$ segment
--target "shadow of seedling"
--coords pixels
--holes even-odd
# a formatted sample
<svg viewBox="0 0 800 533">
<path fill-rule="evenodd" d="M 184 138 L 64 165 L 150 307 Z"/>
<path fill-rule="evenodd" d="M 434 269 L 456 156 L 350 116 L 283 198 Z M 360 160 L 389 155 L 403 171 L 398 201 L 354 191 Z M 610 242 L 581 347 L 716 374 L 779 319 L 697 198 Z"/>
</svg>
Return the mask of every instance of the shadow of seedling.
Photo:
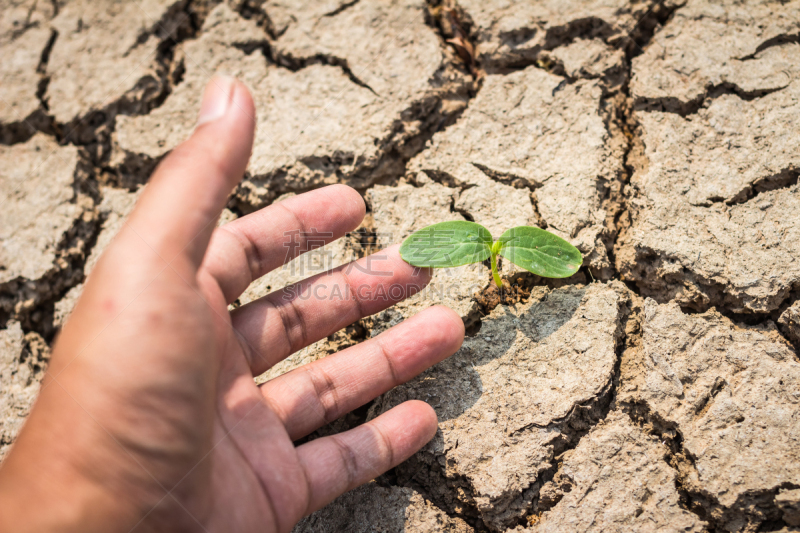
<svg viewBox="0 0 800 533">
<path fill-rule="evenodd" d="M 511 306 L 499 306 L 487 317 L 483 319 L 480 331 L 475 337 L 465 339 L 463 346 L 456 354 L 431 368 L 413 380 L 389 392 L 380 399 L 373 408 L 375 415 L 407 400 L 416 399 L 428 402 L 436 411 L 440 422 L 457 418 L 471 408 L 483 394 L 503 393 L 494 386 L 503 384 L 493 383 L 487 391 L 476 367 L 483 367 L 490 364 L 527 367 L 536 362 L 526 358 L 527 348 L 546 339 L 569 321 L 578 309 L 587 289 L 570 287 L 565 290 L 549 292 L 542 288 L 534 291 L 528 303 Z"/>
</svg>

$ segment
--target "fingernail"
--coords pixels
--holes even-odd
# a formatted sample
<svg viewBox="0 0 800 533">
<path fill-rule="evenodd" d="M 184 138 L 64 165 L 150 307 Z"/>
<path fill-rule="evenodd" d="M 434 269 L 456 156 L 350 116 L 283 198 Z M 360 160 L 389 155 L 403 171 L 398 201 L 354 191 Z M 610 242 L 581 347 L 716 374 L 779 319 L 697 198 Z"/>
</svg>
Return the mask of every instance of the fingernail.
<svg viewBox="0 0 800 533">
<path fill-rule="evenodd" d="M 230 106 L 231 96 L 234 87 L 235 79 L 231 77 L 223 75 L 215 75 L 206 86 L 197 122 L 197 126 L 216 120 L 224 116 Z"/>
</svg>

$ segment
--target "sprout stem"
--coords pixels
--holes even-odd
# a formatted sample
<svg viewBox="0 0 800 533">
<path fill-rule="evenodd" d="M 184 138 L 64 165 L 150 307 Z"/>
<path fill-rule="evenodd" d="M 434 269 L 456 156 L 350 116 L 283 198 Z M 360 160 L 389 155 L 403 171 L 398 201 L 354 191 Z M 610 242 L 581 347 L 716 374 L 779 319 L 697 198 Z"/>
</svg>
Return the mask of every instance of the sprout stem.
<svg viewBox="0 0 800 533">
<path fill-rule="evenodd" d="M 491 258 L 491 267 L 494 280 L 498 287 L 498 288 L 502 288 L 503 284 L 502 280 L 499 275 L 497 267 L 497 253 L 492 253 Z"/>
</svg>

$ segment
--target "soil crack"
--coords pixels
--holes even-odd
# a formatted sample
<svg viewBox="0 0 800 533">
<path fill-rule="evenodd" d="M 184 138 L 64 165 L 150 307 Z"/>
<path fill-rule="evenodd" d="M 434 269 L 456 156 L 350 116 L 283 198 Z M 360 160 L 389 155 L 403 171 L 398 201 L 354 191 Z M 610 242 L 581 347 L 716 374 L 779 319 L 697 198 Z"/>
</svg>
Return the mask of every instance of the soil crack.
<svg viewBox="0 0 800 533">
<path fill-rule="evenodd" d="M 724 95 L 734 95 L 745 101 L 752 101 L 784 89 L 789 85 L 773 88 L 747 91 L 732 83 L 727 82 L 707 87 L 703 94 L 687 102 L 675 97 L 640 97 L 636 99 L 635 110 L 647 112 L 658 111 L 677 114 L 685 118 L 695 114 L 709 105 L 714 100 Z"/>
<path fill-rule="evenodd" d="M 17 122 L 4 124 L 0 123 L 0 144 L 9 145 L 18 144 L 26 142 L 37 132 L 42 132 L 49 135 L 55 135 L 53 118 L 48 113 L 49 107 L 44 97 L 49 81 L 46 71 L 51 52 L 58 36 L 58 32 L 53 28 L 49 38 L 41 52 L 39 62 L 36 68 L 39 79 L 35 96 L 39 103 L 39 108 L 27 117 L 23 117 Z M 31 8 L 31 13 L 35 7 L 35 2 Z"/>
<path fill-rule="evenodd" d="M 611 267 L 610 279 L 620 279 L 617 269 L 616 252 L 618 243 L 630 225 L 630 186 L 637 164 L 637 160 L 643 157 L 644 145 L 634 114 L 630 89 L 633 58 L 643 53 L 658 29 L 664 26 L 682 4 L 666 6 L 664 0 L 653 4 L 639 20 L 632 31 L 618 41 L 618 45 L 625 53 L 624 65 L 625 71 L 624 79 L 617 93 L 609 93 L 601 102 L 600 114 L 604 117 L 605 125 L 611 139 L 622 144 L 622 168 L 615 180 L 605 184 L 602 204 L 607 214 L 605 224 L 608 229 L 603 241 L 606 247 Z"/>
<path fill-rule="evenodd" d="M 270 59 L 274 64 L 288 69 L 293 72 L 297 72 L 310 66 L 319 64 L 338 67 L 354 84 L 367 89 L 377 96 L 381 97 L 375 90 L 357 76 L 350 67 L 347 60 L 333 55 L 325 54 L 320 53 L 309 57 L 295 57 L 290 54 L 276 51 L 273 46 L 270 52 Z"/>
<path fill-rule="evenodd" d="M 746 203 L 754 200 L 763 193 L 776 190 L 790 188 L 796 186 L 800 177 L 800 169 L 794 166 L 789 167 L 773 174 L 760 178 L 749 184 L 733 197 L 726 200 L 721 198 L 710 198 L 711 203 L 724 203 L 728 205 L 737 205 Z"/>
<path fill-rule="evenodd" d="M 342 4 L 337 8 L 329 12 L 323 14 L 323 17 L 334 17 L 359 3 L 361 0 L 352 0 L 343 4 Z"/>
<path fill-rule="evenodd" d="M 495 181 L 518 188 L 526 188 L 533 192 L 544 184 L 542 183 L 536 183 L 522 177 L 509 172 L 504 172 L 498 171 L 480 163 L 474 162 L 469 163 L 488 177 Z"/>
<path fill-rule="evenodd" d="M 273 41 L 278 39 L 288 28 L 287 25 L 280 33 L 276 30 L 274 22 L 266 11 L 263 6 L 264 3 L 257 0 L 243 0 L 235 10 L 245 19 L 250 20 L 254 20 L 258 26 L 262 28 Z"/>
<path fill-rule="evenodd" d="M 643 403 L 625 403 L 620 406 L 636 425 L 641 427 L 650 434 L 654 435 L 666 446 L 667 452 L 664 459 L 669 466 L 677 472 L 676 483 L 676 489 L 680 496 L 680 502 L 685 509 L 693 513 L 703 521 L 714 524 L 709 515 L 709 508 L 720 505 L 713 497 L 706 493 L 690 490 L 687 481 L 689 473 L 696 473 L 695 459 L 683 449 L 683 438 L 677 428 L 661 419 L 651 412 L 648 406 Z M 711 530 L 717 531 L 716 524 Z"/>
<path fill-rule="evenodd" d="M 755 59 L 758 54 L 767 49 L 792 43 L 796 43 L 800 44 L 800 33 L 795 34 L 782 34 L 771 38 L 760 44 L 753 53 L 736 59 L 740 61 L 747 61 Z"/>
</svg>

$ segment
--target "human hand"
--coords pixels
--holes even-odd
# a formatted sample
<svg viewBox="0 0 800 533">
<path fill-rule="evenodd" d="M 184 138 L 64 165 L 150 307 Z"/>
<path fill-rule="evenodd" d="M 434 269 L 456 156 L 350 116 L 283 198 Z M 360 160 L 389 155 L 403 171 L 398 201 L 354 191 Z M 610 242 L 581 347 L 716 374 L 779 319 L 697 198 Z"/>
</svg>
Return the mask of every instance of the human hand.
<svg viewBox="0 0 800 533">
<path fill-rule="evenodd" d="M 126 224 L 90 275 L 81 299 L 56 344 L 38 400 L 23 431 L 0 470 L 0 531 L 130 531 L 134 530 L 289 531 L 300 518 L 406 459 L 432 437 L 438 425 L 434 411 L 423 402 L 407 402 L 355 429 L 295 446 L 293 442 L 456 352 L 465 334 L 460 317 L 446 308 L 430 308 L 377 337 L 257 386 L 252 379 L 295 351 L 408 296 L 429 281 L 430 271 L 415 269 L 401 260 L 395 247 L 381 253 L 370 262 L 373 270 L 391 272 L 388 277 L 339 268 L 300 283 L 306 291 L 321 283 L 351 298 L 329 300 L 285 298 L 297 288 L 278 291 L 229 313 L 228 307 L 254 280 L 286 262 L 286 232 L 313 228 L 332 234 L 331 241 L 356 228 L 366 212 L 362 198 L 347 186 L 332 186 L 294 197 L 215 229 L 215 223 L 229 193 L 243 175 L 252 148 L 255 115 L 253 101 L 242 83 L 216 77 L 206 89 L 198 129 L 160 164 Z M 399 300 L 385 301 L 375 295 L 398 296 L 388 286 L 404 287 Z"/>
</svg>

